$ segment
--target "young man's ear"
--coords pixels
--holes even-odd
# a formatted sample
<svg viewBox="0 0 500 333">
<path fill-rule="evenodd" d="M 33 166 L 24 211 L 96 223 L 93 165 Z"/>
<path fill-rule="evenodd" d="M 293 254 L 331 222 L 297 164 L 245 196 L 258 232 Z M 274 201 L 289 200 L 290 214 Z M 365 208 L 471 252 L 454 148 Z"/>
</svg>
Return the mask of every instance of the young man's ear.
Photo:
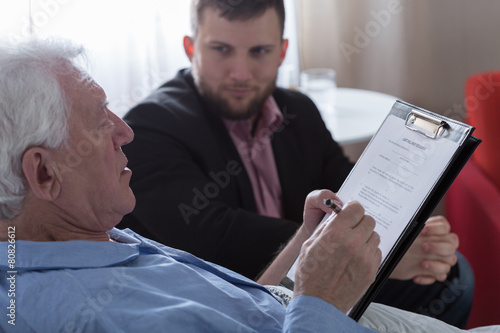
<svg viewBox="0 0 500 333">
<path fill-rule="evenodd" d="M 50 201 L 58 197 L 61 189 L 61 182 L 60 175 L 57 170 L 57 164 L 51 160 L 49 152 L 45 149 L 40 147 L 31 147 L 23 154 L 22 161 L 22 169 L 30 189 L 38 199 Z"/>
<path fill-rule="evenodd" d="M 194 41 L 192 37 L 188 36 L 184 36 L 183 43 L 185 53 L 190 61 L 192 62 L 192 58 L 194 53 Z"/>
<path fill-rule="evenodd" d="M 280 65 L 281 65 L 285 58 L 288 46 L 289 41 L 287 40 L 289 39 L 283 39 L 280 52 Z"/>
</svg>

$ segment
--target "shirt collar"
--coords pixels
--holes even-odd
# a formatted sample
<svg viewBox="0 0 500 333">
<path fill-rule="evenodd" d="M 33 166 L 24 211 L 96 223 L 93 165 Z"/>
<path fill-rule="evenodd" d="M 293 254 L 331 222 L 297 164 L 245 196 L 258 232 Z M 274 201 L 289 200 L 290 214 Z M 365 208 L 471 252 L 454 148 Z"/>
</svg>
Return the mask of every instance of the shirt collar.
<svg viewBox="0 0 500 333">
<path fill-rule="evenodd" d="M 280 110 L 273 96 L 271 94 L 265 102 L 258 122 L 256 130 L 259 130 L 264 128 L 269 129 L 274 132 L 281 124 L 283 121 L 283 115 Z M 233 120 L 222 118 L 227 128 L 230 133 L 239 133 L 243 132 L 249 135 L 252 130 L 253 126 L 249 120 Z"/>
<path fill-rule="evenodd" d="M 112 239 L 118 242 L 94 241 L 87 241 L 77 240 L 71 241 L 39 242 L 18 240 L 14 243 L 16 254 L 14 267 L 9 266 L 7 255 L 0 258 L 0 269 L 10 271 L 14 270 L 18 271 L 42 269 L 87 268 L 105 267 L 112 266 L 133 260 L 139 255 L 139 246 L 143 241 L 124 231 L 116 229 L 112 229 L 108 233 Z M 1 242 L 0 247 L 7 248 L 9 243 L 5 242 Z"/>
</svg>

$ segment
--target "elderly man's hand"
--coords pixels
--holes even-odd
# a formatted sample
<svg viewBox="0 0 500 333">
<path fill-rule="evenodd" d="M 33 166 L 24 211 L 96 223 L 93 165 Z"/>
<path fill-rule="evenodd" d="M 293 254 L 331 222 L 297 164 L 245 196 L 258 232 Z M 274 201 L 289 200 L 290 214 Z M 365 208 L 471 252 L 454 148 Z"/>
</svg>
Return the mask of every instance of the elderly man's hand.
<svg viewBox="0 0 500 333">
<path fill-rule="evenodd" d="M 380 240 L 378 234 L 374 232 L 375 223 L 374 219 L 364 214 L 364 210 L 359 203 L 351 202 L 344 206 L 342 211 L 338 214 L 334 214 L 314 232 L 312 236 L 303 244 L 299 257 L 299 263 L 296 271 L 294 296 L 308 295 L 320 298 L 332 304 L 342 311 L 347 312 L 360 298 L 374 280 L 376 273 L 381 261 L 381 252 L 378 248 Z M 304 224 L 308 222 L 308 211 L 315 221 L 323 213 L 322 201 L 327 191 L 318 191 L 309 196 L 306 203 L 305 218 Z"/>
<path fill-rule="evenodd" d="M 459 244 L 459 240 L 457 235 L 450 232 L 450 225 L 446 218 L 440 216 L 429 218 L 421 232 L 391 275 L 391 278 L 403 280 L 413 279 L 414 282 L 423 285 L 445 280 L 450 269 L 457 261 L 457 257 L 455 253 Z"/>
<path fill-rule="evenodd" d="M 308 238 L 313 234 L 318 225 L 324 217 L 326 213 L 331 213 L 333 212 L 331 208 L 327 207 L 323 202 L 327 199 L 331 199 L 335 200 L 338 205 L 342 207 L 341 201 L 334 193 L 328 190 L 317 190 L 310 192 L 306 199 L 304 209 L 303 223 L 301 227 Z"/>
</svg>

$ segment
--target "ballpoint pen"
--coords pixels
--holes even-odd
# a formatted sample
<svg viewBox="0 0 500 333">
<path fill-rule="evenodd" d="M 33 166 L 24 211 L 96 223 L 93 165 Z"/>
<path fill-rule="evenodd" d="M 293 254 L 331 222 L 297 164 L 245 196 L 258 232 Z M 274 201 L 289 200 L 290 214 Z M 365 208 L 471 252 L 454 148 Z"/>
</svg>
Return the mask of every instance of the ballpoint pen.
<svg viewBox="0 0 500 333">
<path fill-rule="evenodd" d="M 336 213 L 339 213 L 342 209 L 342 207 L 337 204 L 334 200 L 330 199 L 325 199 L 324 202 L 325 205 L 330 208 Z"/>
</svg>

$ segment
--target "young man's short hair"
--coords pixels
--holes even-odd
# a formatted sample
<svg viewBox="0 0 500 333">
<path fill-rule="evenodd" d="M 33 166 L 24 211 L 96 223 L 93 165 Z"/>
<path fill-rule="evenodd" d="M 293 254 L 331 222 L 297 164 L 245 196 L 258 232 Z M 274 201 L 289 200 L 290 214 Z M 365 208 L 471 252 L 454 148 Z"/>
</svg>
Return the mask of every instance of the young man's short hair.
<svg viewBox="0 0 500 333">
<path fill-rule="evenodd" d="M 283 0 L 192 0 L 191 9 L 191 23 L 193 36 L 196 37 L 198 28 L 203 18 L 204 11 L 208 8 L 212 8 L 218 11 L 221 17 L 223 17 L 230 21 L 237 20 L 244 21 L 261 16 L 270 8 L 274 8 L 275 9 L 279 19 L 281 34 L 283 37 L 285 17 L 284 2 Z"/>
</svg>

